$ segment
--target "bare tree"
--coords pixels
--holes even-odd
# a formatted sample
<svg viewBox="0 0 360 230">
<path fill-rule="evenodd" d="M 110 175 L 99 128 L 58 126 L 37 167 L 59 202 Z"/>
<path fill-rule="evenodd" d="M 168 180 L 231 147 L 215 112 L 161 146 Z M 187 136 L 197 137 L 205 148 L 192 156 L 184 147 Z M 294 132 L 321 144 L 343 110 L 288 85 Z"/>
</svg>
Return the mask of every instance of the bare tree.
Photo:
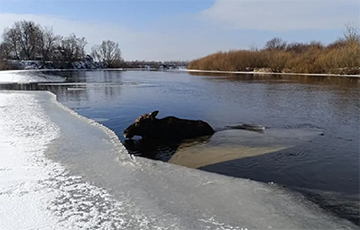
<svg viewBox="0 0 360 230">
<path fill-rule="evenodd" d="M 43 61 L 46 61 L 51 60 L 51 59 L 56 47 L 59 46 L 60 36 L 58 36 L 54 35 L 53 30 L 52 28 L 48 28 L 44 27 L 46 28 L 41 28 L 42 33 L 41 34 L 40 40 L 38 42 L 38 46 L 40 54 L 42 55 Z"/>
<path fill-rule="evenodd" d="M 250 50 L 255 52 L 259 51 L 259 49 L 255 43 L 251 44 L 249 48 Z"/>
<path fill-rule="evenodd" d="M 93 58 L 97 61 L 102 62 L 105 66 L 106 67 L 111 67 L 109 68 L 115 67 L 119 67 L 122 61 L 121 55 L 121 51 L 118 44 L 112 41 L 108 40 L 101 42 L 101 45 L 96 45 L 92 47 L 92 52 L 91 54 Z"/>
<path fill-rule="evenodd" d="M 84 37 L 80 38 L 76 38 L 75 34 L 71 34 L 69 37 L 63 38 L 61 39 L 60 46 L 59 48 L 62 55 L 62 58 L 64 62 L 70 63 L 76 61 L 78 61 L 84 59 L 85 55 L 85 47 L 87 43 L 86 39 Z"/>
<path fill-rule="evenodd" d="M 12 29 L 5 29 L 5 30 L 3 34 L 3 43 L 5 47 L 6 45 L 8 52 L 6 58 L 11 58 L 20 59 L 20 54 L 21 52 L 19 38 L 20 35 L 17 32 L 15 28 L 10 28 Z"/>
<path fill-rule="evenodd" d="M 352 26 L 349 24 L 345 25 L 346 28 L 345 29 L 344 35 L 345 41 L 350 42 L 360 42 L 360 34 L 358 33 L 358 29 L 356 27 Z"/>
<path fill-rule="evenodd" d="M 17 36 L 21 50 L 20 56 L 22 56 L 24 60 L 25 59 L 26 59 L 30 60 L 35 58 L 35 56 L 37 49 L 38 45 L 38 41 L 41 39 L 42 33 L 40 25 L 36 25 L 33 21 L 27 21 L 23 20 L 25 21 L 15 22 L 15 23 L 14 27 L 16 32 L 18 36 Z"/>
<path fill-rule="evenodd" d="M 286 41 L 284 41 L 280 38 L 276 37 L 268 41 L 265 45 L 265 49 L 268 50 L 285 50 L 286 48 L 286 43 L 287 45 Z"/>
</svg>

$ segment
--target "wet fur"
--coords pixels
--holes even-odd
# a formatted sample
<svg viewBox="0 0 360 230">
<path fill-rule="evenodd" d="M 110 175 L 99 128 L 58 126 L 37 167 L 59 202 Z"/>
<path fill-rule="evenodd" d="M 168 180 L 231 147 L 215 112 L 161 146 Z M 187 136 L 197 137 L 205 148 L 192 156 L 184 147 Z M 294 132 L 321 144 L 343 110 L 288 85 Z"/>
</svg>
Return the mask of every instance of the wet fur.
<svg viewBox="0 0 360 230">
<path fill-rule="evenodd" d="M 134 123 L 129 126 L 124 132 L 124 138 L 131 138 L 136 135 L 140 136 L 144 139 L 181 139 L 194 138 L 194 137 L 210 135 L 214 134 L 213 128 L 207 123 L 203 121 L 199 120 L 192 120 L 182 119 L 175 117 L 171 116 L 160 119 L 155 118 L 158 112 L 157 110 L 150 114 L 145 114 L 136 119 Z"/>
</svg>

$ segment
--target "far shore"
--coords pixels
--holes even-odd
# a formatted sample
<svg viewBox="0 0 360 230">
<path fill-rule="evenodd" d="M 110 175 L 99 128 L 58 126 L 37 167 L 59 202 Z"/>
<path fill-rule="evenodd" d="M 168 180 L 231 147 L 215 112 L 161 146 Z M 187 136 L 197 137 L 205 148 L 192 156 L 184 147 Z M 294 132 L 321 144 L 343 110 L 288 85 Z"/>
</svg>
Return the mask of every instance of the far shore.
<svg viewBox="0 0 360 230">
<path fill-rule="evenodd" d="M 338 74 L 329 74 L 307 73 L 281 73 L 275 72 L 247 71 L 226 71 L 208 70 L 186 69 L 171 69 L 169 70 L 159 70 L 159 72 L 166 71 L 172 72 L 175 71 L 199 73 L 212 73 L 235 74 L 243 74 L 266 75 L 280 75 L 303 76 L 310 76 L 331 77 L 347 77 L 360 78 L 360 75 Z M 21 72 L 30 72 L 53 71 L 59 72 L 64 71 L 118 71 L 158 71 L 154 69 L 134 68 L 104 68 L 102 69 L 29 69 L 23 70 L 25 69 L 13 70 L 0 70 L 0 72 L 6 72 L 10 73 Z"/>
<path fill-rule="evenodd" d="M 270 72 L 266 72 L 246 71 L 224 71 L 210 70 L 206 70 L 186 69 L 182 69 L 180 71 L 205 73 L 215 73 L 234 74 L 245 74 L 264 75 L 284 75 L 311 76 L 323 76 L 327 77 L 331 76 L 338 77 L 353 77 L 360 78 L 360 75 L 356 75 L 336 74 L 326 74 L 306 73 L 282 73 Z"/>
</svg>

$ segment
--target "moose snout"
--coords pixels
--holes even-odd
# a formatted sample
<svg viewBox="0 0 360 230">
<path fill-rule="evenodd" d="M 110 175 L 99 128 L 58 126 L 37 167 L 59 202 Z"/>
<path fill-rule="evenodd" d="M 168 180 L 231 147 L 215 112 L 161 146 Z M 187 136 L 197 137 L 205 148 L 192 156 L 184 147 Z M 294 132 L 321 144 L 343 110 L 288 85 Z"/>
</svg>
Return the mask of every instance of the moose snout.
<svg viewBox="0 0 360 230">
<path fill-rule="evenodd" d="M 125 130 L 123 134 L 124 138 L 128 138 L 128 132 L 126 131 Z"/>
<path fill-rule="evenodd" d="M 124 138 L 133 139 L 131 138 L 135 135 L 130 135 L 128 128 L 124 130 L 123 134 Z"/>
</svg>

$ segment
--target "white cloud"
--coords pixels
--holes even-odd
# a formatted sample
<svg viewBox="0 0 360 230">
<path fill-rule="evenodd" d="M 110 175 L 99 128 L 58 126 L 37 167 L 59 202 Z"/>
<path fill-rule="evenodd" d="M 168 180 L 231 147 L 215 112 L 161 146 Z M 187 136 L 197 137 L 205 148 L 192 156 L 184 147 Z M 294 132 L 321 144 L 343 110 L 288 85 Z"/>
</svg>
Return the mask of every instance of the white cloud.
<svg viewBox="0 0 360 230">
<path fill-rule="evenodd" d="M 232 29 L 251 29 L 277 31 L 307 29 L 342 29 L 346 23 L 354 23 L 359 27 L 360 1 L 348 0 L 286 0 L 288 1 L 280 0 L 231 0 L 216 0 L 212 7 L 206 10 L 201 13 L 202 17 L 213 22 L 218 23 Z"/>
</svg>

